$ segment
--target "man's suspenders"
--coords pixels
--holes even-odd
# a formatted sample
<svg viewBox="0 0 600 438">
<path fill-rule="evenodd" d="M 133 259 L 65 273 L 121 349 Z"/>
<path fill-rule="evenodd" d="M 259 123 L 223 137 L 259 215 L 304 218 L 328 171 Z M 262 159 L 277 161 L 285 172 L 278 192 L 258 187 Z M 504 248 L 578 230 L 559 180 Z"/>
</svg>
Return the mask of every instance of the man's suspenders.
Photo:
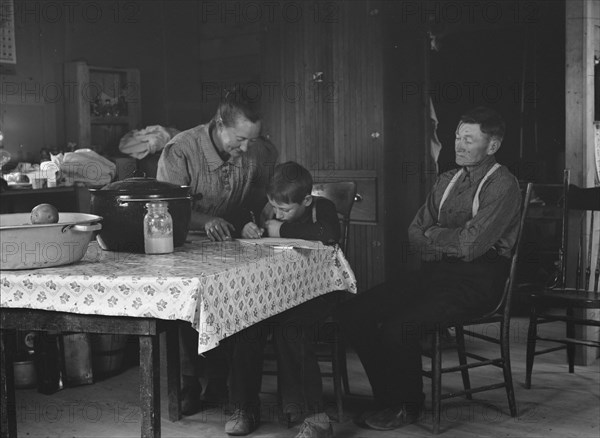
<svg viewBox="0 0 600 438">
<path fill-rule="evenodd" d="M 483 185 L 487 180 L 501 165 L 496 162 L 488 171 L 481 181 L 478 187 L 473 200 L 472 211 L 472 217 L 475 217 L 478 211 L 479 207 L 479 195 Z M 464 173 L 464 169 L 461 168 L 454 176 L 446 188 L 444 192 L 438 208 L 438 215 L 437 220 L 439 224 L 441 211 L 443 205 L 450 193 L 452 189 L 460 177 Z"/>
</svg>

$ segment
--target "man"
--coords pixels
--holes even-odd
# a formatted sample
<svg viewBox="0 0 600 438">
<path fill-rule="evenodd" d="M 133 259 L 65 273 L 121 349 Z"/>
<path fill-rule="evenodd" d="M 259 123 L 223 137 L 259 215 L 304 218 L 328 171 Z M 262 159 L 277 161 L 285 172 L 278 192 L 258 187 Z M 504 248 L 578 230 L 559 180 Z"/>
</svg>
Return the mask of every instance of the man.
<svg viewBox="0 0 600 438">
<path fill-rule="evenodd" d="M 220 104 L 213 119 L 209 122 L 178 134 L 165 146 L 158 164 L 157 179 L 180 185 L 189 185 L 194 199 L 190 226 L 190 230 L 203 230 L 212 241 L 221 241 L 240 236 L 244 225 L 260 212 L 266 200 L 265 189 L 278 155 L 274 146 L 260 135 L 261 126 L 260 115 L 254 102 L 245 99 L 241 89 L 228 93 Z M 228 372 L 231 373 L 229 401 L 253 413 L 258 411 L 258 395 L 262 370 L 262 349 L 240 339 L 258 339 L 257 335 L 246 333 L 259 328 L 251 327 L 237 335 L 228 338 L 218 347 L 207 353 L 206 372 L 209 382 L 204 394 L 205 399 L 223 402 L 226 397 Z M 182 354 L 182 412 L 188 416 L 200 410 L 200 396 L 203 391 L 198 379 L 197 353 L 198 333 L 189 326 L 182 326 L 180 330 L 180 347 Z M 251 365 L 235 360 L 239 345 L 249 349 L 254 356 Z M 240 425 L 236 418 L 226 424 L 226 431 L 237 432 Z"/>
<path fill-rule="evenodd" d="M 509 260 L 518 232 L 521 197 L 517 180 L 506 167 L 497 164 L 494 155 L 501 146 L 506 124 L 498 113 L 488 108 L 480 107 L 463 114 L 457 127 L 455 143 L 456 163 L 461 167 L 440 175 L 426 201 L 409 227 L 408 234 L 411 245 L 418 253 L 422 262 L 419 272 L 407 278 L 391 279 L 388 285 L 360 295 L 341 306 L 338 317 L 348 341 L 354 345 L 370 381 L 376 403 L 376 410 L 362 415 L 360 421 L 364 426 L 378 430 L 391 430 L 418 420 L 423 409 L 424 395 L 422 389 L 420 339 L 427 331 L 490 311 L 498 302 L 509 268 Z"/>
</svg>

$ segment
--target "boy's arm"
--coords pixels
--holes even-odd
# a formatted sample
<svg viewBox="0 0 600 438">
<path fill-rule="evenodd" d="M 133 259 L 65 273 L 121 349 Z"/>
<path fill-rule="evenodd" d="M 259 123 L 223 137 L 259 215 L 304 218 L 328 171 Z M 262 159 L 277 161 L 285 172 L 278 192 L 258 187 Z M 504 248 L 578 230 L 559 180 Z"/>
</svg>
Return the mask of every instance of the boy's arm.
<svg viewBox="0 0 600 438">
<path fill-rule="evenodd" d="M 331 201 L 321 198 L 313 198 L 316 205 L 312 207 L 316 209 L 316 222 L 300 223 L 287 222 L 282 224 L 279 231 L 281 237 L 320 241 L 325 244 L 334 244 L 339 242 L 340 236 L 340 228 L 339 219 L 334 205 Z"/>
</svg>

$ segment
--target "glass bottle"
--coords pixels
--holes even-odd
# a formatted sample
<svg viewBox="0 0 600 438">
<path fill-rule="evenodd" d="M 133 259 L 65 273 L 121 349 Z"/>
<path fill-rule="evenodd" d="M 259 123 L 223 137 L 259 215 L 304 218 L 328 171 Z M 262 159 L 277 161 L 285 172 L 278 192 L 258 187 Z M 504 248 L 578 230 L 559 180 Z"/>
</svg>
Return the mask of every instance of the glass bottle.
<svg viewBox="0 0 600 438">
<path fill-rule="evenodd" d="M 173 238 L 173 225 L 172 218 L 167 209 L 167 202 L 163 201 L 146 202 L 147 213 L 144 218 L 144 242 L 146 254 L 161 254 L 170 253 L 174 251 Z"/>
</svg>

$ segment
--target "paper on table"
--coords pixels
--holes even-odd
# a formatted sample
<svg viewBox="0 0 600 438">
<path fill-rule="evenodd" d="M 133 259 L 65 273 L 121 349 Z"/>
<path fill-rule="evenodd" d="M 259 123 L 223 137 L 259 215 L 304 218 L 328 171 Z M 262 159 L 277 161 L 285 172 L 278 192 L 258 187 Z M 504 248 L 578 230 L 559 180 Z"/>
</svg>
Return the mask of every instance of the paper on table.
<svg viewBox="0 0 600 438">
<path fill-rule="evenodd" d="M 268 246 L 277 249 L 290 249 L 294 248 L 315 249 L 324 249 L 328 247 L 319 241 L 312 241 L 301 239 L 286 238 L 264 237 L 265 238 L 253 239 L 238 239 L 236 240 L 244 244 L 248 244 Z"/>
</svg>

